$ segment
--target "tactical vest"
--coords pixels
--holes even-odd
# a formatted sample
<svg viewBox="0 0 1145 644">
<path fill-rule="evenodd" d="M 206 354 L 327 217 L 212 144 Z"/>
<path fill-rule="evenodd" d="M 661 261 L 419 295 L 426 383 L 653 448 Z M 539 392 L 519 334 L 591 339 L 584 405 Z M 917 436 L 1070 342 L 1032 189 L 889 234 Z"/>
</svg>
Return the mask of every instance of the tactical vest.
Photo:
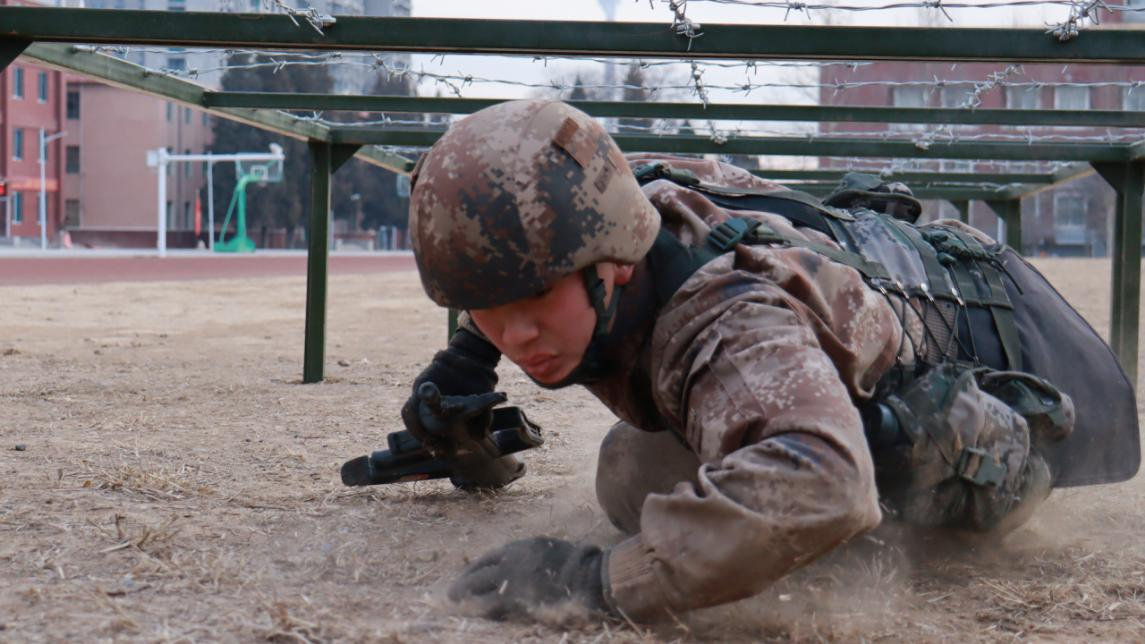
<svg viewBox="0 0 1145 644">
<path fill-rule="evenodd" d="M 739 189 L 704 184 L 693 174 L 658 161 L 634 169 L 640 183 L 666 179 L 702 194 L 711 202 L 730 211 L 758 211 L 783 216 L 796 227 L 818 231 L 836 243 L 837 247 L 783 234 L 751 217 L 733 217 L 714 227 L 701 246 L 687 246 L 663 229 L 648 257 L 661 305 L 700 267 L 742 243 L 805 248 L 856 270 L 872 288 L 889 298 L 901 298 L 923 317 L 927 342 L 915 366 L 893 368 L 880 382 L 873 400 L 860 406 L 872 453 L 919 441 L 924 434 L 936 443 L 958 445 L 959 436 L 941 436 L 921 418 L 937 412 L 909 408 L 929 399 L 937 409 L 949 401 L 932 399 L 937 386 L 948 392 L 967 387 L 963 374 L 1025 418 L 1030 426 L 1045 428 L 1066 423 L 1062 392 L 1076 404 L 1076 430 L 1066 438 L 1042 447 L 1055 487 L 1113 482 L 1131 478 L 1139 468 L 1140 452 L 1134 390 L 1107 345 L 1047 281 L 1012 249 L 1000 243 L 987 246 L 961 230 L 939 224 L 915 225 L 911 219 L 919 214 L 912 197 L 874 192 L 875 177 L 847 177 L 851 182 L 826 203 L 799 191 Z M 943 452 L 944 467 L 974 486 L 998 486 L 1006 474 L 971 448 Z"/>
</svg>

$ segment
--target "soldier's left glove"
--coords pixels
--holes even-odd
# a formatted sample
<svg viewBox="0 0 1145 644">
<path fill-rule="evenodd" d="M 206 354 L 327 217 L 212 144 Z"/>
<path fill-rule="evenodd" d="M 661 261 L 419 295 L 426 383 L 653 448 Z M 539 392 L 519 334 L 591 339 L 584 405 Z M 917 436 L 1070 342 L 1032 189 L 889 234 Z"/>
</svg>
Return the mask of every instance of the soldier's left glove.
<svg viewBox="0 0 1145 644">
<path fill-rule="evenodd" d="M 602 574 L 604 555 L 599 547 L 578 545 L 567 541 L 545 537 L 536 537 L 512 542 L 488 553 L 469 566 L 454 583 L 447 594 L 454 602 L 471 602 L 478 612 L 486 617 L 499 620 L 527 616 L 537 609 L 561 606 L 580 608 L 590 613 L 608 613 Z"/>
</svg>

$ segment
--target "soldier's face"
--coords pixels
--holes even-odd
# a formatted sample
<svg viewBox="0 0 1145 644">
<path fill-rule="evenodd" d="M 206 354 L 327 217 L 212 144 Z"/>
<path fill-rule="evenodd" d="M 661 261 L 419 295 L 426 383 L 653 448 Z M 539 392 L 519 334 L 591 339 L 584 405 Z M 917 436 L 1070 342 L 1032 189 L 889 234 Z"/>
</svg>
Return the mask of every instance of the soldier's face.
<svg viewBox="0 0 1145 644">
<path fill-rule="evenodd" d="M 560 279 L 548 290 L 536 296 L 515 301 L 505 305 L 487 309 L 469 310 L 470 315 L 475 324 L 502 353 L 541 384 L 556 384 L 569 375 L 581 361 L 591 339 L 597 317 L 586 292 L 583 279 L 579 272 Z M 597 265 L 598 273 L 605 284 L 607 297 L 611 298 L 614 287 L 631 281 L 634 267 L 604 262 Z"/>
</svg>

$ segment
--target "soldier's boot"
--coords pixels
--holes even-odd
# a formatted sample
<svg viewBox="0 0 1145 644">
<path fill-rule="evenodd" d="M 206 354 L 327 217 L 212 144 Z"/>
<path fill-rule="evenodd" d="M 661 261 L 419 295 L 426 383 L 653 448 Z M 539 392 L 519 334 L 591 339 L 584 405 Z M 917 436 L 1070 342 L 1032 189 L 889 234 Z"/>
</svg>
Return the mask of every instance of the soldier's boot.
<svg viewBox="0 0 1145 644">
<path fill-rule="evenodd" d="M 669 493 L 680 482 L 698 483 L 699 459 L 670 431 L 646 432 L 620 421 L 612 427 L 601 444 L 596 477 L 596 490 L 599 503 L 613 525 L 627 534 L 634 534 L 640 531 L 640 516 L 645 497 L 652 493 Z"/>
</svg>

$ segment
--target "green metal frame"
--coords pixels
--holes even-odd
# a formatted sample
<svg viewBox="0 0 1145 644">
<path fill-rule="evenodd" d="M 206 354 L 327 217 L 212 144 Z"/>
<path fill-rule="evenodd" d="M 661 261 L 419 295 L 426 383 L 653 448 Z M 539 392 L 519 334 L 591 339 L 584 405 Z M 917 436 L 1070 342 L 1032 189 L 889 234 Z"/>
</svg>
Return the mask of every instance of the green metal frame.
<svg viewBox="0 0 1145 644">
<path fill-rule="evenodd" d="M 1141 273 L 1143 196 L 1145 192 L 1145 161 L 1135 161 L 1130 163 L 1110 164 L 1094 163 L 1094 168 L 1115 190 L 1117 195 L 1114 215 L 1112 259 L 1112 287 L 1110 344 L 1132 382 L 1137 383 L 1138 365 L 1138 345 Z"/>
<path fill-rule="evenodd" d="M 996 124 L 1034 126 L 1145 127 L 1145 111 L 1017 109 L 915 108 L 823 105 L 775 105 L 708 103 L 641 103 L 617 101 L 567 101 L 572 105 L 593 116 L 600 117 L 800 122 L 918 123 L 923 124 Z M 358 111 L 420 114 L 425 113 L 468 114 L 506 100 L 464 98 L 252 92 L 206 92 L 202 104 L 207 107 L 329 111 Z"/>
<path fill-rule="evenodd" d="M 307 141 L 316 172 L 312 176 L 304 382 L 320 382 L 323 374 L 331 173 L 353 156 L 397 172 L 410 173 L 413 161 L 371 145 L 429 146 L 441 133 L 430 130 L 339 128 L 297 120 L 277 109 L 468 113 L 492 103 L 484 99 L 218 93 L 190 82 L 153 73 L 125 61 L 56 43 L 390 51 L 574 56 L 583 55 L 678 59 L 947 60 L 1006 62 L 1078 62 L 1145 63 L 1145 30 L 1118 28 L 1087 31 L 1084 36 L 1062 43 L 1040 29 L 929 28 L 766 25 L 704 25 L 701 38 L 687 38 L 657 23 L 640 23 L 339 17 L 320 32 L 285 15 L 185 13 L 2 6 L 0 12 L 0 70 L 19 54 L 51 66 L 203 109 L 213 114 Z M 1143 198 L 1145 191 L 1145 144 L 1114 144 L 987 142 L 933 142 L 923 147 L 909 141 L 876 141 L 836 137 L 740 137 L 718 142 L 708 136 L 616 135 L 620 147 L 631 151 L 805 156 L 1079 161 L 1083 163 L 1052 173 L 900 173 L 892 178 L 918 184 L 918 196 L 949 199 L 965 220 L 971 200 L 984 200 L 1007 224 L 1007 243 L 1021 248 L 1020 199 L 1096 170 L 1117 190 L 1115 213 L 1111 344 L 1130 376 L 1136 379 Z M 1099 111 L 884 108 L 879 107 L 585 102 L 576 105 L 597 116 L 747 120 L 1099 126 L 1145 127 L 1144 113 Z M 757 173 L 816 191 L 827 190 L 843 170 L 761 171 Z M 998 191 L 980 187 L 982 182 L 999 184 Z"/>
<path fill-rule="evenodd" d="M 616 134 L 612 137 L 624 151 L 685 153 L 689 154 L 729 154 L 784 156 L 818 156 L 891 158 L 1031 160 L 1062 161 L 1102 161 L 1123 162 L 1145 157 L 1145 149 L 1129 144 L 1087 143 L 1030 143 L 1010 141 L 934 142 L 924 148 L 911 141 L 874 140 L 861 138 L 824 137 L 740 137 L 717 141 L 710 136 L 688 135 Z M 340 143 L 417 147 L 429 147 L 442 135 L 442 130 L 399 128 L 330 128 L 330 141 Z"/>
<path fill-rule="evenodd" d="M 687 38 L 659 23 L 445 19 L 437 18 L 375 18 L 338 16 L 336 23 L 323 28 L 322 33 L 285 15 L 197 13 L 22 7 L 0 7 L 4 36 L 39 42 L 99 43 L 193 47 L 296 48 L 322 50 L 356 50 L 537 55 L 584 55 L 687 59 L 731 58 L 735 59 L 906 60 L 1017 62 L 1145 62 L 1145 31 L 1126 29 L 1095 29 L 1065 43 L 1048 35 L 1043 28 L 890 27 L 704 24 L 701 37 Z"/>
</svg>

